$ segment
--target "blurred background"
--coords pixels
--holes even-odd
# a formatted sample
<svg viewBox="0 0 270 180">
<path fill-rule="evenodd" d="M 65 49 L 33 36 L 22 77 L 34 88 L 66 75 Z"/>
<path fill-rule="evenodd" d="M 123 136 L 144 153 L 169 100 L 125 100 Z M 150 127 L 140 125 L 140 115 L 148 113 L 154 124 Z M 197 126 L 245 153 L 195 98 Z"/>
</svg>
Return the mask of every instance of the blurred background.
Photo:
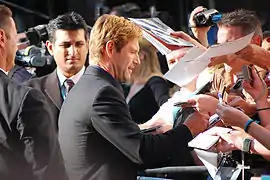
<svg viewBox="0 0 270 180">
<path fill-rule="evenodd" d="M 19 32 L 23 32 L 29 28 L 41 24 L 46 24 L 50 18 L 52 18 L 59 14 L 73 10 L 81 14 L 87 21 L 88 25 L 92 26 L 96 18 L 102 14 L 110 12 L 113 7 L 121 5 L 130 2 L 136 3 L 141 9 L 141 11 L 147 12 L 153 16 L 159 15 L 160 16 L 164 16 L 167 20 L 167 24 L 176 30 L 180 30 L 187 31 L 188 27 L 188 15 L 197 5 L 203 5 L 209 9 L 214 8 L 221 12 L 226 12 L 241 8 L 252 10 L 256 11 L 260 17 L 263 25 L 263 30 L 270 29 L 270 0 L 225 0 L 227 1 L 219 0 L 166 0 L 168 1 L 160 0 L 132 0 L 128 1 L 120 0 L 42 0 L 8 0 L 4 1 L 0 0 L 1 3 L 6 5 L 12 9 L 18 28 L 17 26 Z"/>
</svg>

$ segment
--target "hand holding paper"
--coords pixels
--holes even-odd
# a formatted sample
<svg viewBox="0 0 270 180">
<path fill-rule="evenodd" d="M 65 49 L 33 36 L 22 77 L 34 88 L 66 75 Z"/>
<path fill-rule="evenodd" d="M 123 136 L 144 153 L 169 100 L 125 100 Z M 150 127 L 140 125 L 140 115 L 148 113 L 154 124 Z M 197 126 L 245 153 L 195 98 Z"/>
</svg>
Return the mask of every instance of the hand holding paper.
<svg viewBox="0 0 270 180">
<path fill-rule="evenodd" d="M 233 54 L 239 51 L 247 46 L 250 42 L 252 38 L 254 33 L 252 33 L 244 37 L 238 39 L 234 41 L 228 42 L 221 44 L 212 46 L 205 51 L 199 48 L 195 47 L 194 47 L 185 54 L 176 65 L 172 67 L 173 68 L 164 75 L 165 78 L 181 87 L 182 86 L 189 83 L 191 81 L 208 66 L 209 62 L 211 58 L 226 55 Z"/>
<path fill-rule="evenodd" d="M 214 127 L 203 133 L 202 134 L 203 138 L 199 137 L 201 139 L 198 139 L 194 138 L 193 142 L 188 143 L 191 144 L 195 143 L 195 146 L 201 145 L 203 145 L 199 147 L 205 147 L 207 146 L 201 142 L 204 141 L 209 144 L 208 148 L 212 144 L 216 144 L 215 149 L 218 152 L 231 152 L 231 151 L 236 149 L 235 144 L 237 144 L 239 135 L 242 132 L 236 131 L 232 131 L 232 129 L 218 127 Z M 228 167 L 226 167 L 222 165 L 224 161 L 222 160 L 227 160 L 228 157 L 226 156 L 225 155 L 226 159 L 222 158 L 222 159 L 218 161 L 218 154 L 213 152 L 198 149 L 194 149 L 194 150 L 199 158 L 207 168 L 209 173 L 213 179 L 227 179 L 227 177 L 232 177 L 229 179 L 233 180 L 237 179 L 241 170 L 238 166 L 235 169 L 236 164 L 232 166 Z M 234 132 L 236 132 L 236 137 L 234 133 Z M 208 137 L 211 136 L 213 137 Z"/>
<path fill-rule="evenodd" d="M 182 31 L 175 31 L 177 32 L 172 32 L 171 35 L 172 35 L 179 38 L 191 43 L 192 44 L 197 47 L 201 49 L 206 50 L 207 48 L 194 39 L 190 36 L 184 32 Z"/>
<path fill-rule="evenodd" d="M 197 136 L 191 141 L 187 144 L 191 147 L 198 148 L 196 149 L 208 150 L 212 147 L 219 141 L 221 135 L 222 136 L 227 136 L 225 135 L 233 129 L 227 128 L 218 127 L 214 127 L 202 133 Z M 222 142 L 221 140 L 220 142 Z"/>
</svg>

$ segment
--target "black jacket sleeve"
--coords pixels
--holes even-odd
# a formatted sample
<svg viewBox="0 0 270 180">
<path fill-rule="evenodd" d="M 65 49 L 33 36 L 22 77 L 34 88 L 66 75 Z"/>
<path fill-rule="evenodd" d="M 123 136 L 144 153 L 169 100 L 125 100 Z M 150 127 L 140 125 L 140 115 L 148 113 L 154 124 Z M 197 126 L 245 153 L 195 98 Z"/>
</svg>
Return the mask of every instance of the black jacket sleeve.
<svg viewBox="0 0 270 180">
<path fill-rule="evenodd" d="M 169 85 L 167 81 L 163 78 L 158 76 L 152 76 L 148 81 L 146 85 L 150 88 L 157 103 L 160 106 L 164 103 L 170 98 L 169 93 Z"/>
<path fill-rule="evenodd" d="M 94 102 L 93 107 L 95 114 L 92 120 L 93 127 L 106 139 L 110 142 L 117 148 L 126 156 L 134 162 L 134 163 L 141 164 L 148 166 L 152 166 L 152 164 L 156 164 L 157 162 L 166 161 L 168 157 L 177 152 L 179 149 L 187 147 L 187 143 L 193 138 L 188 128 L 184 125 L 176 127 L 176 128 L 164 134 L 155 135 L 145 134 L 141 133 L 139 128 L 137 124 L 132 121 L 129 112 L 127 104 L 126 105 L 124 97 L 116 88 L 110 87 L 104 87 L 98 94 Z"/>
<path fill-rule="evenodd" d="M 44 179 L 44 177 L 48 175 L 47 172 L 50 161 L 54 158 L 53 156 L 60 150 L 56 134 L 54 130 L 45 99 L 45 97 L 37 90 L 32 89 L 27 92 L 22 101 L 18 114 L 18 118 L 17 129 L 20 135 L 20 139 L 24 145 L 24 154 L 25 158 L 31 169 L 36 179 Z"/>
</svg>

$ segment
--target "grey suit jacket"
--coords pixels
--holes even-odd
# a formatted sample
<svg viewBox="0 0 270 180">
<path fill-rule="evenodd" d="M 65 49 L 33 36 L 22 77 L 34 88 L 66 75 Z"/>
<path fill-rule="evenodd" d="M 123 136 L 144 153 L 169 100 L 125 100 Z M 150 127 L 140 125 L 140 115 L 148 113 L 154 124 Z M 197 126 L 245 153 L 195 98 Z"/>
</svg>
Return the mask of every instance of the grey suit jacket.
<svg viewBox="0 0 270 180">
<path fill-rule="evenodd" d="M 142 134 L 138 126 L 131 118 L 120 83 L 115 80 L 111 75 L 101 68 L 89 66 L 84 74 L 76 85 L 69 94 L 62 107 L 59 118 L 59 138 L 67 173 L 71 180 L 125 180 L 136 179 L 136 175 L 139 165 L 143 165 L 146 167 L 152 167 L 167 160 L 173 155 L 182 149 L 187 147 L 187 143 L 193 138 L 188 128 L 184 125 L 178 126 L 174 129 L 164 134 L 156 135 Z"/>
<path fill-rule="evenodd" d="M 56 69 L 55 71 L 43 77 L 32 79 L 23 84 L 38 90 L 42 92 L 45 96 L 47 102 L 49 106 L 48 106 L 51 118 L 53 120 L 56 131 L 58 131 L 58 118 L 63 101 L 61 94 L 58 77 L 57 76 Z"/>
<path fill-rule="evenodd" d="M 45 76 L 38 78 L 37 78 L 32 79 L 24 84 L 38 90 L 44 94 L 46 103 L 47 103 L 47 108 L 49 113 L 50 119 L 53 123 L 53 127 L 56 133 L 58 133 L 58 118 L 63 101 L 61 94 L 59 85 L 59 81 L 55 70 L 54 72 Z M 49 179 L 67 179 L 64 166 L 63 161 L 62 155 L 57 137 L 56 138 L 57 142 L 56 153 L 54 159 L 50 162 L 48 171 L 53 173 L 48 173 L 51 175 Z"/>
<path fill-rule="evenodd" d="M 39 91 L 18 84 L 9 79 L 1 70 L 0 73 L 0 180 L 21 180 L 52 179 L 48 170 L 49 169 L 49 165 L 57 153 L 57 147 L 59 146 L 53 124 L 51 120 L 45 98 Z M 51 173 L 55 173 L 52 170 Z"/>
</svg>

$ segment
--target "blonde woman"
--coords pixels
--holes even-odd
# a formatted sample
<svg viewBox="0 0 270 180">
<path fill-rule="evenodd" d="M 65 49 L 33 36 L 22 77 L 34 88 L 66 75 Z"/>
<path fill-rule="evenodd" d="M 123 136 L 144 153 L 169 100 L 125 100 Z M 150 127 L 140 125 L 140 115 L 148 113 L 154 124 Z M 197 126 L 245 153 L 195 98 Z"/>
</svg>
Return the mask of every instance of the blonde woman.
<svg viewBox="0 0 270 180">
<path fill-rule="evenodd" d="M 128 95 L 126 99 L 130 109 L 131 115 L 134 121 L 139 124 L 143 123 L 149 120 L 158 110 L 161 105 L 169 99 L 169 86 L 165 79 L 162 76 L 156 52 L 156 50 L 147 40 L 143 39 L 139 42 L 140 47 L 139 56 L 140 56 L 141 64 L 136 67 L 133 71 L 131 81 L 131 87 Z"/>
</svg>

